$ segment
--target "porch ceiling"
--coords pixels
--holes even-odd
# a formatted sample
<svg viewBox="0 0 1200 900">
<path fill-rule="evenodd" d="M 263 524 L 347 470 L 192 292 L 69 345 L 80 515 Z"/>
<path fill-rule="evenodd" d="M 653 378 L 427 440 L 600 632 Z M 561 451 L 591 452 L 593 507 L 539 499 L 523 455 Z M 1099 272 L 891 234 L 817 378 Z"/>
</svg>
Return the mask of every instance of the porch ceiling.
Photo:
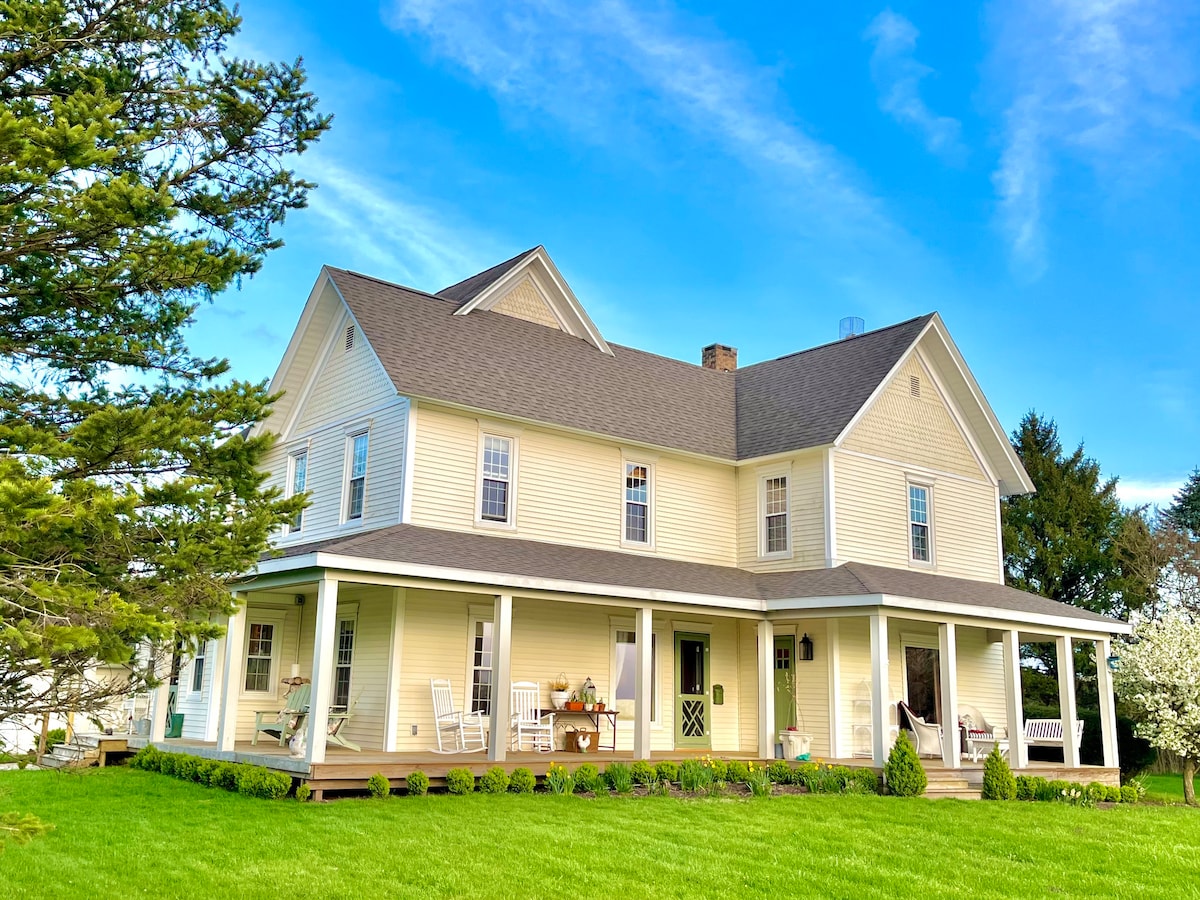
<svg viewBox="0 0 1200 900">
<path fill-rule="evenodd" d="M 627 553 L 437 529 L 402 524 L 347 537 L 283 548 L 259 562 L 259 576 L 323 567 L 394 576 L 437 579 L 493 586 L 712 606 L 760 612 L 846 606 L 886 606 L 922 608 L 956 614 L 1081 629 L 1091 633 L 1126 633 L 1128 624 L 1002 585 L 930 573 L 851 562 L 832 568 L 761 574 L 734 567 L 700 564 Z"/>
</svg>

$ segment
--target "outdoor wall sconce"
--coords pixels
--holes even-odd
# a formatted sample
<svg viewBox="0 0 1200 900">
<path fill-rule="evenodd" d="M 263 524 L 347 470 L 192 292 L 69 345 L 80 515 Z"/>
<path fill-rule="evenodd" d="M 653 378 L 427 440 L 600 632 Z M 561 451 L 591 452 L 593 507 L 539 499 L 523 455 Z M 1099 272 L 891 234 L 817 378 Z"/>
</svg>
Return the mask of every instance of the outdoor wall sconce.
<svg viewBox="0 0 1200 900">
<path fill-rule="evenodd" d="M 1117 654 L 1112 654 L 1107 657 L 1107 664 L 1110 671 L 1117 671 L 1120 667 L 1120 658 Z"/>
<path fill-rule="evenodd" d="M 812 661 L 814 657 L 813 654 L 813 641 L 805 632 L 799 643 L 798 658 L 801 661 Z"/>
</svg>

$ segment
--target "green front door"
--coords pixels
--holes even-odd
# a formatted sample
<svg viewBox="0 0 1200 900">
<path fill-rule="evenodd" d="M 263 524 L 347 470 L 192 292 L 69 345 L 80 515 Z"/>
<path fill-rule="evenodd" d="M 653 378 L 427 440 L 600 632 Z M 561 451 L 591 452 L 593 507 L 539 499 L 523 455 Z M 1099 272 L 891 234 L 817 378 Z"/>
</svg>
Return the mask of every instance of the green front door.
<svg viewBox="0 0 1200 900">
<path fill-rule="evenodd" d="M 709 635 L 675 632 L 675 745 L 679 748 L 711 748 L 710 728 Z"/>
<path fill-rule="evenodd" d="M 796 641 L 794 635 L 774 637 L 774 694 L 776 731 L 782 731 L 795 724 L 795 649 Z"/>
</svg>

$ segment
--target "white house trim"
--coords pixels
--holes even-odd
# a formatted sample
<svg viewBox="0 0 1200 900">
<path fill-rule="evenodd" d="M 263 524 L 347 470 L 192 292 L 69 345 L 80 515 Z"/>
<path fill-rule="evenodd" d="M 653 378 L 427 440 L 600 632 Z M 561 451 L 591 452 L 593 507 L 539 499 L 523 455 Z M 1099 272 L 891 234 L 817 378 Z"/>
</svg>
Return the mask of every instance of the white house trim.
<svg viewBox="0 0 1200 900">
<path fill-rule="evenodd" d="M 825 500 L 824 516 L 826 569 L 837 566 L 836 506 L 835 497 L 834 450 L 827 446 L 822 452 Z"/>
</svg>

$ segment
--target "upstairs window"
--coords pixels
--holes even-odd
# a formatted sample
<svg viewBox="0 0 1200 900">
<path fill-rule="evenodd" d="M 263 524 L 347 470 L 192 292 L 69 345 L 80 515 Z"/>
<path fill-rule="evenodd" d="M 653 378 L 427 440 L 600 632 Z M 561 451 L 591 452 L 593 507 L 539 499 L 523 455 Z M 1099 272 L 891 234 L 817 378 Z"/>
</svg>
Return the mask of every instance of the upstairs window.
<svg viewBox="0 0 1200 900">
<path fill-rule="evenodd" d="M 367 469 L 369 434 L 365 432 L 349 437 L 350 461 L 349 459 L 346 510 L 345 517 L 347 521 L 357 520 L 363 517 L 365 494 L 365 478 Z"/>
<path fill-rule="evenodd" d="M 480 505 L 480 519 L 486 522 L 501 523 L 511 523 L 512 499 L 513 441 L 509 438 L 485 435 L 483 439 L 481 466 Z"/>
<path fill-rule="evenodd" d="M 789 535 L 789 494 L 788 479 L 786 475 L 765 476 L 761 481 L 760 493 L 762 514 L 761 531 L 761 541 L 762 555 L 778 555 L 785 554 L 790 550 Z"/>
<path fill-rule="evenodd" d="M 910 484 L 908 488 L 911 557 L 914 561 L 927 563 L 932 561 L 931 546 L 931 533 L 929 507 L 929 491 L 926 487 Z"/>
<path fill-rule="evenodd" d="M 307 451 L 300 451 L 291 456 L 291 469 L 290 490 L 289 497 L 305 492 L 307 472 Z M 304 511 L 300 510 L 296 514 L 290 525 L 290 532 L 300 532 L 302 528 Z"/>
<path fill-rule="evenodd" d="M 628 543 L 649 544 L 650 540 L 650 467 L 644 464 L 627 462 L 625 466 L 624 511 L 624 541 Z"/>
</svg>

